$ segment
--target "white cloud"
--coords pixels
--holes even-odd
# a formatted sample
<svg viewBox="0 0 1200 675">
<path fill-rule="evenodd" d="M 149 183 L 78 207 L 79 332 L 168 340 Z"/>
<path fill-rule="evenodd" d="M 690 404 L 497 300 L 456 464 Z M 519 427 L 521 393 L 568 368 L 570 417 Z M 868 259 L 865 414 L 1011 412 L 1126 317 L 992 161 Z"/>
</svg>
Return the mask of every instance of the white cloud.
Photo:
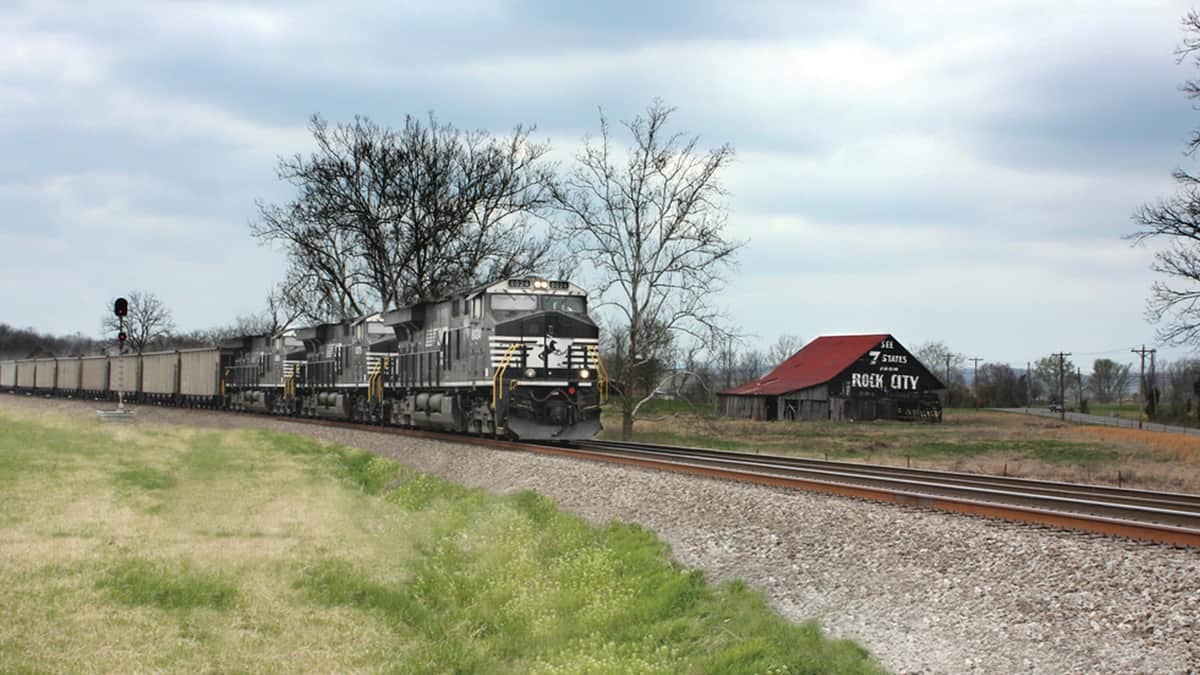
<svg viewBox="0 0 1200 675">
<path fill-rule="evenodd" d="M 1166 174 L 1178 156 L 1163 157 L 1162 173 L 1144 173 L 1097 149 L 1094 161 L 1060 162 L 1052 155 L 1116 139 L 1101 115 L 1122 115 L 1131 77 L 1183 78 L 1171 59 L 1183 3 L 912 2 L 884 1 L 832 11 L 788 3 L 757 3 L 696 22 L 700 29 L 571 25 L 569 13 L 543 25 L 535 7 L 519 16 L 508 3 L 301 4 L 116 2 L 91 5 L 48 1 L 0 11 L 0 142 L 20 149 L 0 162 L 0 200 L 26 208 L 21 216 L 54 234 L 19 235 L 12 219 L 0 224 L 0 249 L 22 250 L 20 278 L 0 269 L 0 284 L 28 283 L 58 297 L 106 278 L 118 256 L 130 287 L 147 278 L 169 292 L 183 326 L 215 322 L 278 269 L 277 255 L 254 246 L 243 225 L 253 215 L 252 196 L 279 189 L 270 158 L 310 147 L 304 120 L 312 109 L 362 110 L 376 116 L 457 106 L 475 117 L 468 123 L 442 115 L 450 123 L 507 131 L 517 118 L 540 123 L 555 145 L 555 158 L 570 162 L 584 129 L 596 130 L 595 105 L 603 105 L 614 120 L 629 119 L 655 94 L 680 107 L 677 126 L 700 133 L 706 146 L 730 141 L 740 154 L 725 177 L 732 194 L 731 235 L 752 238 L 724 302 L 761 334 L 893 329 L 908 343 L 928 335 L 1003 354 L 1006 339 L 1016 355 L 1041 338 L 1060 350 L 1109 331 L 1116 343 L 1151 332 L 1141 319 L 1150 253 L 1119 240 L 1133 206 L 1171 190 Z M 62 331 L 73 314 L 89 317 L 95 299 L 51 311 L 41 298 L 16 308 L 25 321 Z M 1071 141 L 1070 117 L 1094 99 L 1099 111 L 1078 122 L 1095 128 Z M 62 150 L 71 139 L 96 144 L 96 156 Z M 1103 72 L 1087 82 L 1071 79 L 1091 63 Z M 1187 134 L 1183 129 L 1147 131 L 1159 141 Z M 197 174 L 214 176 L 202 189 L 192 185 Z"/>
</svg>

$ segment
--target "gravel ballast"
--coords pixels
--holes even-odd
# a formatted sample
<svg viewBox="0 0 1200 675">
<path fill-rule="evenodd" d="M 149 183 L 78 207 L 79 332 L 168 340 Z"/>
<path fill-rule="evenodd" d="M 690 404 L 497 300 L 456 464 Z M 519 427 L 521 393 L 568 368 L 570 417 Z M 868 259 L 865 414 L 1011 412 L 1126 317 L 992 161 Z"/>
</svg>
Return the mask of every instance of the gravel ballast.
<svg viewBox="0 0 1200 675">
<path fill-rule="evenodd" d="M 136 409 L 140 421 L 226 428 L 252 427 L 297 433 L 382 454 L 445 479 L 498 492 L 532 489 L 557 501 L 560 507 L 598 524 L 614 520 L 640 523 L 670 544 L 676 561 L 704 571 L 714 583 L 739 578 L 762 591 L 776 609 L 791 620 L 817 619 L 830 635 L 858 640 L 889 668 L 899 672 L 1200 672 L 1200 552 L 1190 550 L 820 495 L 584 461 L 251 416 L 141 406 Z M 0 395 L 0 406 L 93 415 L 103 404 Z"/>
</svg>

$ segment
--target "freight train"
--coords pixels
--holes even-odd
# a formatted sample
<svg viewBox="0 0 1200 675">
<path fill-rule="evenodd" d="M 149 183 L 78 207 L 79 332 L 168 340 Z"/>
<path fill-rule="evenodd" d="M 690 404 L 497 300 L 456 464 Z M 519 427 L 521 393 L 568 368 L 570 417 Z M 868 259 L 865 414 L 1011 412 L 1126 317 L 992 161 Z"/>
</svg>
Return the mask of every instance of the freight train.
<svg viewBox="0 0 1200 675">
<path fill-rule="evenodd" d="M 284 415 L 337 419 L 530 440 L 562 440 L 590 438 L 600 431 L 600 407 L 607 398 L 608 377 L 599 354 L 598 327 L 588 314 L 587 293 L 571 282 L 528 277 L 506 279 L 445 297 L 341 322 L 285 330 L 281 334 L 244 336 L 213 347 L 132 354 L 0 361 L 0 391 L 106 399 L 122 396 L 127 401 L 217 408 Z"/>
</svg>

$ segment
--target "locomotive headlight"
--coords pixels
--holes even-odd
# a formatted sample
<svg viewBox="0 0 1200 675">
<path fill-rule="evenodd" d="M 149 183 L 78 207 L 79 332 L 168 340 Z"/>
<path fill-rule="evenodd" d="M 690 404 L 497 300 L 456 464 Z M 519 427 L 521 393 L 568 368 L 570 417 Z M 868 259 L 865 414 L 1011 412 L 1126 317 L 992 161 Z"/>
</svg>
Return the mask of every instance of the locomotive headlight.
<svg viewBox="0 0 1200 675">
<path fill-rule="evenodd" d="M 585 368 L 579 370 L 578 375 L 581 380 L 587 380 L 591 374 L 589 370 Z"/>
<path fill-rule="evenodd" d="M 527 368 L 524 372 L 525 378 L 534 378 L 536 375 L 536 370 L 532 368 Z"/>
</svg>

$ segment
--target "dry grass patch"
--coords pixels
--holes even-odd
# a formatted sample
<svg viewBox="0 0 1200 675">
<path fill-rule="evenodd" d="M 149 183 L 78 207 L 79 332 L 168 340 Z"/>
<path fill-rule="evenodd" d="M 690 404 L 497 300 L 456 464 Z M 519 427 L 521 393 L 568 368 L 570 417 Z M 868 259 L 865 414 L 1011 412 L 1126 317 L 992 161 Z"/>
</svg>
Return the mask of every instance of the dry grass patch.
<svg viewBox="0 0 1200 675">
<path fill-rule="evenodd" d="M 815 624 L 795 626 L 770 611 L 760 595 L 737 583 L 711 589 L 701 575 L 670 562 L 666 546 L 640 527 L 614 524 L 600 530 L 557 510 L 551 501 L 528 491 L 502 497 L 454 485 L 363 452 L 286 435 L 254 431 L 218 432 L 135 425 L 109 428 L 96 421 L 19 415 L 0 408 L 0 501 L 19 506 L 0 525 L 0 671 L 219 672 L 319 671 L 457 672 L 878 672 L 877 664 L 856 644 L 825 639 Z"/>
<path fill-rule="evenodd" d="M 409 554 L 402 524 L 372 509 L 374 498 L 348 485 L 318 443 L 254 432 L 217 432 L 139 424 L 116 426 L 46 414 L 0 414 L 0 500 L 6 507 L 0 525 L 0 605 L 11 620 L 0 622 L 0 670 L 110 671 L 195 670 L 238 671 L 272 669 L 348 670 L 372 664 L 372 635 L 388 634 L 395 645 L 393 628 L 334 608 L 307 607 L 297 613 L 299 597 L 290 582 L 312 559 L 336 551 L 350 559 L 403 561 Z"/>
</svg>

